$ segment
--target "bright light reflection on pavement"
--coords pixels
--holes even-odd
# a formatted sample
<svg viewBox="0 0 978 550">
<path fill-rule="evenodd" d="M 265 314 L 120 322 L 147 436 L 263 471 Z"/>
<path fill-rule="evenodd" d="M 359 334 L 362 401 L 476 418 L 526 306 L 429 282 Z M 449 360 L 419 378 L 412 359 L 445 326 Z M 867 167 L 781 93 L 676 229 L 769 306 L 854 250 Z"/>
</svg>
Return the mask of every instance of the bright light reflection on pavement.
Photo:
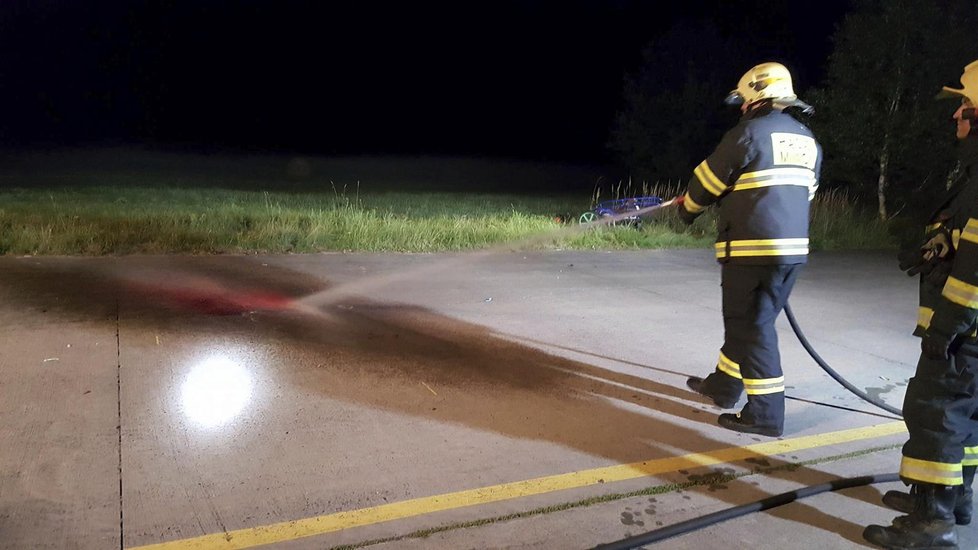
<svg viewBox="0 0 978 550">
<path fill-rule="evenodd" d="M 182 387 L 182 405 L 185 413 L 191 421 L 202 427 L 210 428 L 225 425 L 242 412 L 251 398 L 253 382 L 251 374 L 243 367 L 223 356 L 210 356 L 194 367 L 185 380 Z"/>
</svg>

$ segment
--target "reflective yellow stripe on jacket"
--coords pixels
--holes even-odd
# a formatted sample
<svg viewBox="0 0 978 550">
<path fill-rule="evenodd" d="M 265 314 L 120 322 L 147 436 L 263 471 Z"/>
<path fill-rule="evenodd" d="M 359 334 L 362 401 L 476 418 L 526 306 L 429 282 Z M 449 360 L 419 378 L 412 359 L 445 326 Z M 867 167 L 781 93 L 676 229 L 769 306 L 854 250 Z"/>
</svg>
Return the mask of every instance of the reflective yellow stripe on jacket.
<svg viewBox="0 0 978 550">
<path fill-rule="evenodd" d="M 964 227 L 964 231 L 961 232 L 961 237 L 958 238 L 975 243 L 978 243 L 978 220 L 973 218 L 969 218 L 967 223 Z"/>
<path fill-rule="evenodd" d="M 707 192 L 719 197 L 727 189 L 727 185 L 716 176 L 709 166 L 707 161 L 703 160 L 694 170 L 694 174 Z"/>
<path fill-rule="evenodd" d="M 917 325 L 920 329 L 925 330 L 929 328 L 935 312 L 932 308 L 920 306 L 918 312 L 918 316 Z M 978 326 L 969 333 L 972 338 L 978 338 Z"/>
<path fill-rule="evenodd" d="M 799 186 L 811 189 L 817 184 L 814 171 L 803 168 L 773 168 L 743 174 L 738 178 L 733 188 L 733 192 L 774 186 L 787 185 Z"/>
<path fill-rule="evenodd" d="M 974 447 L 964 447 L 964 457 L 962 461 L 962 466 L 978 466 L 978 446 Z"/>
<path fill-rule="evenodd" d="M 974 243 L 978 243 L 978 221 L 973 218 L 970 218 L 962 232 L 960 233 L 959 240 L 969 241 Z M 954 242 L 954 245 L 957 249 L 958 242 Z"/>
<path fill-rule="evenodd" d="M 917 325 L 923 329 L 928 329 L 934 314 L 934 310 L 932 308 L 924 307 L 919 307 Z"/>
<path fill-rule="evenodd" d="M 963 484 L 962 471 L 962 464 L 951 464 L 915 459 L 904 456 L 901 461 L 900 476 L 911 480 L 940 485 L 954 486 Z"/>
<path fill-rule="evenodd" d="M 688 212 L 696 214 L 702 212 L 706 207 L 697 203 L 693 200 L 688 192 L 684 196 L 683 206 Z"/>
<path fill-rule="evenodd" d="M 809 251 L 809 238 L 794 238 L 790 239 L 774 239 L 740 240 L 715 243 L 716 257 L 720 259 L 728 257 L 785 256 L 800 255 L 807 255 Z"/>
<path fill-rule="evenodd" d="M 978 308 L 978 287 L 964 282 L 954 277 L 948 277 L 942 292 L 943 297 L 952 302 L 965 307 L 973 309 Z"/>
</svg>

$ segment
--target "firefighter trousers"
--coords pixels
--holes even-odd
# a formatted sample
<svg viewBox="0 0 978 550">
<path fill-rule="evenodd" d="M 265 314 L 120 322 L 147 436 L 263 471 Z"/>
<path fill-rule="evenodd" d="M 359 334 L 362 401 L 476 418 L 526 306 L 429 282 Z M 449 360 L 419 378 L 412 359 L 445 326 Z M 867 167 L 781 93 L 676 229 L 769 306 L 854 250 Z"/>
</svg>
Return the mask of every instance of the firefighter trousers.
<svg viewBox="0 0 978 550">
<path fill-rule="evenodd" d="M 784 380 L 781 367 L 775 323 L 788 299 L 802 264 L 782 265 L 745 265 L 724 263 L 721 271 L 722 305 L 725 335 L 716 369 L 704 382 L 704 391 L 723 400 L 736 401 L 744 390 L 747 394 L 748 402 L 740 416 L 747 422 L 758 426 L 784 428 Z"/>
<path fill-rule="evenodd" d="M 952 357 L 947 360 L 937 360 L 921 355 L 915 374 L 909 381 L 903 407 L 904 418 L 910 437 L 904 446 L 900 472 L 902 478 L 909 483 L 930 483 L 942 485 L 960 485 L 962 481 L 962 466 L 978 466 L 978 343 L 973 337 L 960 337 L 951 344 Z"/>
</svg>

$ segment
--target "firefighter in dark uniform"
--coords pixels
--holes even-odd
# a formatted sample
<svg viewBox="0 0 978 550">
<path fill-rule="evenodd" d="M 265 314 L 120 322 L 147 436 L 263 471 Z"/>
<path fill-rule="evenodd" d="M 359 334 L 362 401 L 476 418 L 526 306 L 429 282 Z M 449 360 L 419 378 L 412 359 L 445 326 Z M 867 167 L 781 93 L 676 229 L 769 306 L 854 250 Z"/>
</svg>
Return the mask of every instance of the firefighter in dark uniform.
<svg viewBox="0 0 978 550">
<path fill-rule="evenodd" d="M 866 540 L 887 548 L 958 548 L 954 524 L 970 524 L 972 511 L 972 484 L 978 464 L 978 341 L 976 337 L 978 310 L 978 122 L 974 113 L 978 103 L 978 60 L 966 67 L 961 78 L 963 89 L 944 88 L 939 97 L 954 96 L 962 101 L 954 115 L 963 179 L 951 188 L 929 220 L 923 245 L 901 255 L 901 267 L 911 275 L 920 274 L 920 307 L 915 335 L 922 337 L 921 352 L 915 375 L 909 381 L 903 407 L 909 438 L 903 448 L 900 476 L 911 488 L 910 493 L 890 491 L 883 498 L 884 503 L 906 514 L 895 519 L 891 526 L 869 525 L 864 532 Z"/>
<path fill-rule="evenodd" d="M 716 256 L 721 265 L 722 305 L 725 335 L 715 371 L 706 378 L 692 377 L 686 382 L 693 390 L 711 398 L 720 408 L 733 408 L 745 390 L 749 401 L 739 414 L 720 414 L 718 424 L 732 430 L 771 436 L 782 436 L 784 424 L 784 380 L 781 368 L 775 322 L 787 300 L 809 249 L 809 204 L 817 188 L 822 159 L 821 148 L 809 129 L 786 111 L 796 109 L 809 113 L 812 109 L 794 94 L 790 72 L 781 64 L 769 62 L 755 66 L 742 77 L 726 103 L 740 105 L 743 116 L 737 125 L 726 134 L 714 152 L 697 166 L 679 206 L 680 217 L 689 224 L 710 204 L 718 204 Z"/>
</svg>

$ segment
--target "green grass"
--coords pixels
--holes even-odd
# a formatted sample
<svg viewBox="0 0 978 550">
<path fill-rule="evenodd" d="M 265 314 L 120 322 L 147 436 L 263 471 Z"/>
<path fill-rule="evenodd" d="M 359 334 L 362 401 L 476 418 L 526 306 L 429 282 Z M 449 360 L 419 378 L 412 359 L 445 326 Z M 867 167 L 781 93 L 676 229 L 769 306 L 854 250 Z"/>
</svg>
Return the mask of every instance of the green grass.
<svg viewBox="0 0 978 550">
<path fill-rule="evenodd" d="M 883 249 L 896 249 L 897 243 L 889 224 L 881 221 L 871 212 L 857 208 L 846 193 L 830 191 L 818 193 L 813 203 L 810 228 L 810 235 L 814 249 L 831 250 Z"/>
<path fill-rule="evenodd" d="M 220 253 L 350 251 L 430 252 L 477 249 L 497 244 L 531 239 L 525 245 L 532 248 L 623 249 L 709 247 L 714 237 L 714 221 L 706 215 L 686 229 L 671 212 L 660 213 L 642 228 L 600 228 L 581 233 L 572 230 L 580 213 L 589 209 L 595 197 L 433 192 L 364 192 L 354 189 L 330 189 L 320 192 L 273 192 L 165 187 L 81 187 L 56 189 L 15 189 L 0 191 L 0 253 L 44 255 L 98 255 L 152 253 Z M 858 212 L 843 195 L 827 194 L 815 202 L 812 231 L 815 248 L 882 248 L 890 245 L 885 226 Z M 534 239 L 530 237 L 556 232 L 554 238 Z"/>
<path fill-rule="evenodd" d="M 683 183 L 652 186 L 603 180 L 604 169 L 589 166 L 473 158 L 435 157 L 295 157 L 267 155 L 212 155 L 111 148 L 107 149 L 41 151 L 0 154 L 0 254 L 89 255 L 156 253 L 229 253 L 347 251 L 385 251 L 428 252 L 478 249 L 500 244 L 530 248 L 623 249 L 710 247 L 716 233 L 713 214 L 704 215 L 689 229 L 671 212 L 660 212 L 640 230 L 629 228 L 598 228 L 582 233 L 574 230 L 578 216 L 599 201 L 616 197 L 654 194 L 668 198 L 678 193 Z M 812 231 L 814 249 L 892 248 L 886 225 L 855 208 L 845 195 L 828 193 L 815 200 Z M 599 183 L 604 195 L 588 192 Z"/>
<path fill-rule="evenodd" d="M 554 219 L 559 212 L 578 215 L 589 207 L 588 197 L 539 197 L 508 195 L 429 193 L 385 193 L 367 194 L 328 190 L 322 193 L 256 192 L 213 189 L 84 187 L 58 190 L 17 190 L 0 192 L 0 251 L 10 254 L 91 254 L 168 253 L 303 252 L 338 250 L 384 251 L 436 251 L 472 249 L 521 239 L 555 230 L 562 225 Z M 679 235 L 657 228 L 649 231 L 597 231 L 541 245 L 583 248 L 636 248 L 661 238 L 674 246 L 690 245 Z"/>
</svg>

